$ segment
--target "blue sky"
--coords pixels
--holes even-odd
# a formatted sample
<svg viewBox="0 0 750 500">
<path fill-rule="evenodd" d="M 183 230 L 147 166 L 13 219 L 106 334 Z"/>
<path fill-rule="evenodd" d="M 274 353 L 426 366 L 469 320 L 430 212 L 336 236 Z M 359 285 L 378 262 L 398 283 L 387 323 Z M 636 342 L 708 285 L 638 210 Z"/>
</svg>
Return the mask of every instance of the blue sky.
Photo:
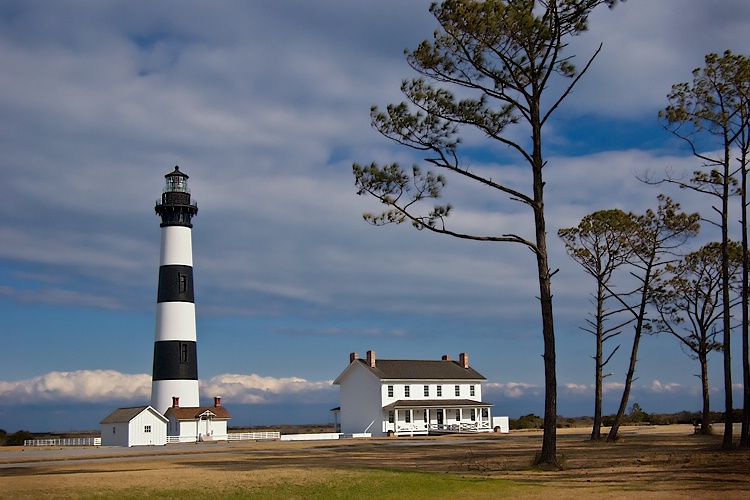
<svg viewBox="0 0 750 500">
<path fill-rule="evenodd" d="M 355 195 L 351 163 L 420 160 L 370 129 L 369 106 L 400 102 L 399 82 L 413 76 L 402 53 L 432 35 L 436 23 L 428 12 L 429 0 L 229 2 L 29 2 L 6 0 L 0 6 L 0 343 L 0 428 L 40 430 L 92 429 L 112 408 L 149 402 L 160 231 L 153 209 L 167 173 L 179 164 L 200 207 L 193 231 L 201 393 L 206 402 L 219 393 L 235 415 L 234 425 L 327 421 L 338 400 L 332 380 L 347 366 L 349 352 L 375 350 L 379 358 L 430 359 L 467 352 L 472 365 L 487 377 L 486 398 L 497 405 L 494 414 L 542 414 L 542 346 L 532 253 L 520 246 L 457 241 L 403 227 L 372 228 L 360 215 L 378 208 L 372 200 Z M 567 257 L 554 233 L 598 209 L 619 208 L 640 212 L 655 206 L 659 188 L 641 185 L 634 173 L 697 168 L 683 145 L 659 127 L 657 116 L 673 83 L 687 81 L 708 52 L 747 51 L 750 29 L 750 4 L 743 0 L 629 0 L 612 11 L 602 8 L 591 16 L 591 30 L 569 45 L 580 64 L 603 42 L 602 53 L 548 128 L 547 204 L 552 266 L 560 269 L 553 282 L 558 354 L 559 407 L 561 415 L 585 415 L 593 412 L 593 338 L 580 330 L 590 310 L 591 279 Z M 700 409 L 698 366 L 667 336 L 644 339 L 632 399 L 649 412 Z M 458 227 L 498 233 L 506 229 L 532 235 L 529 215 L 516 203 L 495 197 L 458 179 L 449 178 L 444 200 L 453 204 Z M 527 171 L 503 149 L 468 131 L 462 152 L 477 169 L 492 169 L 523 188 L 529 185 Z M 615 412 L 626 368 L 629 336 L 610 365 L 604 412 Z M 712 407 L 723 408 L 719 357 L 711 358 Z M 669 191 L 687 209 L 708 213 L 707 202 L 685 192 Z M 702 241 L 719 237 L 704 225 Z M 737 350 L 735 381 L 740 382 Z"/>
</svg>

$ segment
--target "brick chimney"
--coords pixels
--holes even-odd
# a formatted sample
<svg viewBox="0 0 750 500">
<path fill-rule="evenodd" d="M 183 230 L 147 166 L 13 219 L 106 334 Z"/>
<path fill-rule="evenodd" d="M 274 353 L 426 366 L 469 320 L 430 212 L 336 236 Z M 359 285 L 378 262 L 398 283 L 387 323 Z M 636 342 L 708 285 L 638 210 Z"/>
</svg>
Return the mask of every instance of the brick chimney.
<svg viewBox="0 0 750 500">
<path fill-rule="evenodd" d="M 221 397 L 219 396 L 215 396 L 214 399 L 214 407 L 220 407 L 221 405 Z"/>
<path fill-rule="evenodd" d="M 369 367 L 374 368 L 376 367 L 375 351 L 371 350 L 367 351 L 367 363 Z"/>
<path fill-rule="evenodd" d="M 449 355 L 443 355 L 441 359 L 444 361 L 449 361 L 451 360 Z"/>
<path fill-rule="evenodd" d="M 467 353 L 460 353 L 459 358 L 459 363 L 464 369 L 468 369 L 469 368 L 468 355 Z"/>
<path fill-rule="evenodd" d="M 179 408 L 179 397 L 172 397 L 172 408 Z"/>
<path fill-rule="evenodd" d="M 350 355 L 349 360 L 350 358 L 350 363 L 352 363 L 357 360 L 359 359 L 358 353 L 356 352 L 351 352 Z"/>
</svg>

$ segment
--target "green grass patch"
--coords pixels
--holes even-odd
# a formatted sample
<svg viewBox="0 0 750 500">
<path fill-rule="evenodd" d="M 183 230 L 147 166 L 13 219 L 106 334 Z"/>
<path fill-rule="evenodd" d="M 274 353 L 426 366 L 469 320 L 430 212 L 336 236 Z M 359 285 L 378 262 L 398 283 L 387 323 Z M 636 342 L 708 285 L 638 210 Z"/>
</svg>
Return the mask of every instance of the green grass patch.
<svg viewBox="0 0 750 500">
<path fill-rule="evenodd" d="M 380 499 L 402 499 L 406 496 L 411 500 L 429 500 L 464 497 L 474 500 L 505 498 L 515 498 L 524 493 L 536 490 L 536 486 L 524 485 L 501 479 L 469 477 L 443 473 L 423 472 L 410 472 L 382 469 L 365 469 L 361 470 L 328 470 L 309 478 L 296 480 L 282 477 L 277 481 L 267 481 L 262 484 L 253 484 L 249 480 L 237 485 L 226 485 L 216 490 L 206 483 L 192 487 L 176 489 L 161 489 L 149 491 L 143 488 L 116 491 L 100 492 L 87 498 L 152 499 L 181 499 L 189 498 L 214 499 L 243 499 L 286 500 L 295 499 L 318 500 L 375 498 Z"/>
</svg>

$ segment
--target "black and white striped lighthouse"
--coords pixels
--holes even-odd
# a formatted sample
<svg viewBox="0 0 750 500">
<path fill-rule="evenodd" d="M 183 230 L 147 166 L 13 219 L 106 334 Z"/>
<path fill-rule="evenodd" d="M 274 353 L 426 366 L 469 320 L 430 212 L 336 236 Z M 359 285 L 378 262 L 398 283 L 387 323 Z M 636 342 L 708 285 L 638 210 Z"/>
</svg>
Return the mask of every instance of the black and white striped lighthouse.
<svg viewBox="0 0 750 500">
<path fill-rule="evenodd" d="M 196 331 L 192 261 L 191 218 L 197 214 L 198 208 L 188 189 L 188 176 L 175 167 L 174 171 L 165 175 L 166 183 L 161 200 L 156 202 L 155 211 L 161 218 L 161 245 L 156 318 L 151 404 L 158 412 L 165 413 L 173 404 L 173 398 L 179 398 L 179 405 L 185 407 L 199 407 L 199 389 L 197 367 Z"/>
</svg>

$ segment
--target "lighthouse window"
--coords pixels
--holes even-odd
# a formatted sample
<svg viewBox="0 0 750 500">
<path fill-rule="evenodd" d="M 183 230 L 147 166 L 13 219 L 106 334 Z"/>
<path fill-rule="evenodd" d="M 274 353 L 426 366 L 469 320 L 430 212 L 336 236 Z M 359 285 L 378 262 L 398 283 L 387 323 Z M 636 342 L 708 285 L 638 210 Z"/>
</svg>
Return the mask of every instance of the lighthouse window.
<svg viewBox="0 0 750 500">
<path fill-rule="evenodd" d="M 182 177 L 176 176 L 172 176 L 167 178 L 167 183 L 166 190 L 172 192 L 187 192 L 187 181 Z"/>
<path fill-rule="evenodd" d="M 187 274 L 183 273 L 179 273 L 178 275 L 179 283 L 179 293 L 182 294 L 186 293 L 188 288 L 188 278 Z"/>
<path fill-rule="evenodd" d="M 180 364 L 184 364 L 188 363 L 188 344 L 184 343 L 180 343 Z"/>
</svg>

